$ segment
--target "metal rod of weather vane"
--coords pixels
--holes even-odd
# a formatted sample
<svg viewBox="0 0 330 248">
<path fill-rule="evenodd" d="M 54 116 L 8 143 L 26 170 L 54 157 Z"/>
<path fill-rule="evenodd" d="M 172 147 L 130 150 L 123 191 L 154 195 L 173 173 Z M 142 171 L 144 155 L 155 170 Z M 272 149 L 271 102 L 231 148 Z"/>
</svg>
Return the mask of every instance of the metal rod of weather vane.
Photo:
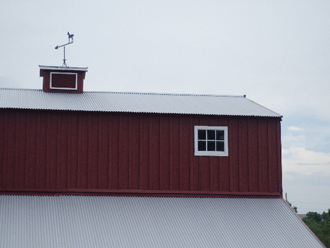
<svg viewBox="0 0 330 248">
<path fill-rule="evenodd" d="M 63 47 L 64 49 L 63 48 L 64 53 L 63 66 L 66 66 L 65 51 L 65 46 Z"/>
</svg>

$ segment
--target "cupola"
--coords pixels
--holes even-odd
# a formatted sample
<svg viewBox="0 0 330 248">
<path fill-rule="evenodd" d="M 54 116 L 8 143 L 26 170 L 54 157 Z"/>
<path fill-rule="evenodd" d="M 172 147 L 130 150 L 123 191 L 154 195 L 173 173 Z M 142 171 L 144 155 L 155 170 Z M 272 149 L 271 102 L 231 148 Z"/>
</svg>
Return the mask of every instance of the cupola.
<svg viewBox="0 0 330 248">
<path fill-rule="evenodd" d="M 43 77 L 43 92 L 55 92 L 76 93 L 83 93 L 83 85 L 86 73 L 88 68 L 86 67 L 78 67 L 44 66 L 40 66 L 40 77 Z"/>
<path fill-rule="evenodd" d="M 69 93 L 83 93 L 83 85 L 86 73 L 88 68 L 86 67 L 70 67 L 66 64 L 65 51 L 65 47 L 73 43 L 73 39 L 74 35 L 68 32 L 68 43 L 54 47 L 57 49 L 63 47 L 64 56 L 63 61 L 63 66 L 48 66 L 40 65 L 40 77 L 43 77 L 43 92 L 55 92 L 60 93 L 58 92 Z"/>
</svg>

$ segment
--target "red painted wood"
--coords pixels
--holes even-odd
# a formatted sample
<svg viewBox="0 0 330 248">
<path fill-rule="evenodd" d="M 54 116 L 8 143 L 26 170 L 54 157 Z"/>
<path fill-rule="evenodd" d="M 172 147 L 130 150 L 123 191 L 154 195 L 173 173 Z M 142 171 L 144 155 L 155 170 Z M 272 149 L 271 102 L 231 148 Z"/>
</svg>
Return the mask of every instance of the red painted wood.
<svg viewBox="0 0 330 248">
<path fill-rule="evenodd" d="M 89 114 L 88 126 L 89 124 L 88 141 L 88 188 L 97 188 L 98 182 L 98 171 L 99 159 L 98 155 L 99 147 L 98 148 L 99 142 L 99 117 L 98 113 L 94 113 L 90 115 Z"/>
<path fill-rule="evenodd" d="M 149 129 L 149 189 L 159 189 L 160 187 L 159 183 L 160 179 L 159 174 L 160 176 L 159 160 L 160 152 L 159 154 L 160 144 L 160 139 L 159 132 L 160 126 L 159 121 L 159 117 L 158 115 L 154 117 L 149 116 L 149 124 L 150 122 Z"/>
<path fill-rule="evenodd" d="M 112 158 L 110 162 L 109 166 L 111 166 L 111 183 L 112 181 L 111 188 L 114 189 L 119 189 L 119 151 L 120 153 L 119 145 L 120 147 L 119 141 L 120 137 L 119 132 L 120 126 L 119 119 L 119 115 L 115 113 L 112 117 L 112 130 L 108 130 L 113 133 L 112 134 L 112 141 L 110 147 L 109 145 L 109 149 L 112 155 L 111 158 Z"/>
<path fill-rule="evenodd" d="M 269 172 L 268 165 L 269 167 L 268 160 L 268 121 L 266 118 L 262 118 L 258 120 L 258 146 L 259 152 L 258 150 L 259 164 L 259 191 L 268 191 L 269 189 L 268 185 L 269 177 L 268 170 Z"/>
<path fill-rule="evenodd" d="M 98 177 L 97 184 L 97 188 L 105 189 L 108 188 L 109 174 L 109 154 L 108 156 L 109 150 L 109 122 L 108 117 L 109 116 L 104 113 L 100 113 L 99 116 L 99 120 L 98 147 L 99 147 L 97 157 L 98 155 L 98 162 L 97 179 Z"/>
<path fill-rule="evenodd" d="M 27 140 L 26 144 L 27 148 L 26 160 L 27 164 L 26 169 L 27 173 L 26 182 L 26 187 L 36 187 L 36 169 L 37 171 L 36 164 L 37 140 L 36 138 L 37 128 L 37 113 L 38 112 L 34 111 L 27 116 Z"/>
<path fill-rule="evenodd" d="M 159 162 L 160 168 L 160 190 L 169 190 L 170 188 L 170 116 L 168 115 L 161 115 L 160 118 L 160 155 L 159 153 L 160 158 Z"/>
<path fill-rule="evenodd" d="M 210 186 L 209 187 L 210 191 L 218 191 L 219 189 L 219 157 L 211 157 L 209 158 L 210 166 L 210 174 L 209 178 L 210 182 Z M 209 120 L 208 125 L 211 126 L 219 126 L 219 118 L 216 116 L 212 116 Z"/>
<path fill-rule="evenodd" d="M 68 165 L 67 163 L 68 159 L 68 114 L 67 112 L 60 115 L 58 123 L 58 129 L 59 133 L 58 142 L 58 149 L 56 149 L 60 152 L 56 155 L 58 155 L 58 162 L 57 167 L 60 168 L 58 179 L 58 187 L 63 188 L 69 187 L 67 185 L 68 169 L 67 171 Z"/>
<path fill-rule="evenodd" d="M 238 192 L 239 190 L 239 118 L 231 118 L 229 122 L 228 129 L 229 155 L 230 177 L 229 176 L 230 184 L 230 191 L 234 192 Z"/>
<path fill-rule="evenodd" d="M 71 71 L 72 70 L 67 70 L 64 72 L 62 71 L 64 70 L 48 69 L 41 69 L 40 72 L 40 76 L 43 77 L 43 91 L 48 92 L 55 92 L 74 93 L 83 93 L 83 84 L 86 72 L 87 71 L 79 71 L 75 70 Z M 52 72 L 67 73 L 77 73 L 77 90 L 72 90 L 54 89 L 50 89 L 50 73 Z M 64 78 L 66 78 L 68 76 L 64 74 Z M 69 78 L 72 77 L 70 74 Z"/>
<path fill-rule="evenodd" d="M 278 120 L 276 125 L 277 131 L 277 140 L 276 138 L 277 146 L 277 174 L 278 172 L 277 192 L 283 193 L 282 184 L 282 159 L 281 161 L 282 156 L 281 151 L 282 153 L 281 140 L 281 126 L 279 121 Z"/>
<path fill-rule="evenodd" d="M 78 120 L 78 116 L 76 115 L 70 115 L 69 113 L 68 118 L 68 167 L 69 165 L 67 172 L 67 184 L 69 188 L 78 188 L 77 183 L 78 163 L 78 125 L 79 127 Z"/>
<path fill-rule="evenodd" d="M 248 145 L 247 143 L 248 151 L 248 157 L 249 179 L 249 191 L 258 191 L 259 185 L 259 180 L 258 182 L 259 174 L 259 167 L 253 165 L 258 165 L 259 161 L 258 160 L 258 120 L 254 118 L 249 118 L 248 121 Z"/>
<path fill-rule="evenodd" d="M 280 193 L 268 192 L 242 192 L 220 191 L 191 191 L 169 190 L 130 190 L 129 192 L 126 190 L 114 190 L 92 189 L 73 189 L 67 188 L 45 189 L 25 188 L 18 192 L 13 188 L 8 188 L 3 190 L 0 194 L 20 194 L 43 195 L 102 195 L 132 196 L 158 196 L 162 197 L 166 196 L 181 197 L 206 197 L 219 198 L 223 197 L 227 198 L 236 197 L 259 198 L 282 198 L 282 195 Z"/>
<path fill-rule="evenodd" d="M 195 156 L 194 155 L 194 127 L 195 125 L 199 125 L 199 117 L 195 115 L 194 115 L 190 117 L 189 129 L 190 137 L 189 137 L 190 157 L 189 163 L 190 167 L 190 189 L 191 191 L 198 190 L 199 188 L 199 157 Z"/>
<path fill-rule="evenodd" d="M 19 110 L 2 110 L 0 112 L 0 191 L 11 189 L 22 191 L 26 189 L 63 192 L 65 188 L 75 191 L 113 192 L 119 190 L 129 193 L 135 190 L 141 190 L 163 192 L 167 191 L 178 192 L 230 192 L 234 194 L 241 192 L 268 192 L 282 194 L 281 167 L 280 118 L 274 118 L 182 115 L 170 115 L 115 113 Z M 194 156 L 194 125 L 228 126 L 229 138 L 229 157 L 212 157 Z"/>
<path fill-rule="evenodd" d="M 4 138 L 5 142 L 4 161 L 5 166 L 4 167 L 4 175 L 3 179 L 5 187 L 13 187 L 14 183 L 14 170 L 15 148 L 15 136 L 16 134 L 14 126 L 15 126 L 15 120 L 14 116 L 9 113 L 5 116 L 8 117 L 5 121 L 5 131 Z"/>
<path fill-rule="evenodd" d="M 170 139 L 170 190 L 179 190 L 180 182 L 180 167 L 179 163 L 180 153 L 179 155 L 180 149 L 180 145 L 179 141 L 180 131 L 179 116 L 174 115 L 170 115 L 170 134 L 171 132 Z"/>
<path fill-rule="evenodd" d="M 239 191 L 241 192 L 245 192 L 249 191 L 249 180 L 248 159 L 248 130 L 247 123 L 248 123 L 246 119 L 241 119 L 239 122 L 239 148 L 238 152 L 239 160 Z"/>
<path fill-rule="evenodd" d="M 46 177 L 47 155 L 47 123 L 46 118 L 43 118 L 44 113 L 42 112 L 38 112 L 37 129 L 37 151 L 36 156 L 37 174 L 37 178 L 36 187 L 38 188 L 42 188 L 46 187 Z M 18 149 L 23 146 L 20 145 L 17 147 Z M 21 130 L 19 129 L 17 128 L 17 130 Z"/>
<path fill-rule="evenodd" d="M 139 186 L 140 184 L 140 189 L 145 190 L 149 189 L 149 156 L 148 152 L 149 146 L 149 116 L 143 113 L 140 117 L 140 179 Z"/>
<path fill-rule="evenodd" d="M 219 191 L 229 191 L 230 189 L 230 170 L 229 157 L 220 157 L 219 160 L 219 168 L 218 172 L 219 182 Z M 226 117 L 222 117 L 224 118 L 219 118 L 219 126 L 229 126 L 228 118 Z"/>
<path fill-rule="evenodd" d="M 209 191 L 210 189 L 210 157 L 204 156 L 199 156 L 199 179 L 200 184 L 199 185 L 199 190 L 205 191 Z M 208 126 L 209 124 L 209 118 L 205 118 L 202 116 L 200 116 L 199 119 L 199 125 L 204 126 Z"/>
<path fill-rule="evenodd" d="M 27 116 L 25 111 L 19 111 L 19 114 L 16 114 L 16 134 L 17 132 L 16 139 L 16 143 L 15 147 L 17 154 L 16 152 L 15 161 L 15 187 L 20 188 L 24 188 L 25 182 L 25 175 L 26 153 L 26 146 L 21 145 L 26 143 L 26 120 Z M 1 147 L 0 149 L 0 153 L 3 154 Z M 41 187 L 46 187 L 46 185 L 42 185 Z M 3 139 L 0 135 L 0 139 L 3 140 Z M 1 173 L 1 167 L 0 169 L 0 175 Z M 3 118 L 1 117 L 0 117 L 1 120 Z"/>
<path fill-rule="evenodd" d="M 278 179 L 278 172 L 277 174 L 278 167 L 278 163 L 277 158 L 278 160 L 277 141 L 277 123 L 272 120 L 268 120 L 268 154 L 269 174 L 269 191 L 272 192 L 276 192 L 278 189 L 277 185 Z"/>
<path fill-rule="evenodd" d="M 5 123 L 7 118 L 8 112 L 9 111 L 0 111 L 0 188 L 5 188 L 6 184 L 5 179 L 5 168 L 6 164 L 5 159 L 5 153 L 6 141 L 5 137 L 6 127 Z"/>
<path fill-rule="evenodd" d="M 127 189 L 128 187 L 128 165 L 129 167 L 128 161 L 129 163 L 128 157 L 129 153 L 128 132 L 129 125 L 128 120 L 128 116 L 127 114 L 123 114 L 121 118 L 119 118 L 119 139 L 117 145 L 118 143 L 119 149 L 119 162 L 118 166 L 119 170 L 119 189 Z M 116 143 L 112 144 L 115 145 Z"/>
<path fill-rule="evenodd" d="M 108 181 L 107 186 L 108 189 L 112 189 L 113 181 L 112 177 L 113 173 L 113 159 L 114 153 L 113 155 L 114 150 L 113 143 L 113 131 L 114 125 L 113 116 L 115 115 L 107 115 L 108 117 L 107 121 L 108 123 L 108 141 L 109 147 L 107 147 L 108 153 Z"/>
<path fill-rule="evenodd" d="M 79 115 L 78 124 L 78 140 L 77 144 L 78 150 L 78 156 L 77 175 L 77 187 L 80 188 L 88 188 L 87 168 L 88 158 L 88 117 L 86 113 L 82 113 Z"/>
<path fill-rule="evenodd" d="M 179 161 L 180 171 L 180 190 L 189 190 L 190 181 L 190 171 L 189 158 L 190 154 L 189 143 L 190 141 L 189 136 L 194 134 L 190 134 L 189 129 L 187 128 L 189 125 L 189 119 L 185 118 L 180 118 L 179 122 L 180 128 L 180 139 L 179 143 L 180 151 Z"/>
<path fill-rule="evenodd" d="M 140 130 L 139 123 L 139 118 L 135 115 L 129 115 L 129 122 L 128 133 L 129 137 L 128 141 L 129 149 L 129 157 L 128 155 L 129 161 L 129 189 L 138 189 L 139 187 L 139 152 L 140 154 L 139 147 L 139 128 Z"/>
</svg>

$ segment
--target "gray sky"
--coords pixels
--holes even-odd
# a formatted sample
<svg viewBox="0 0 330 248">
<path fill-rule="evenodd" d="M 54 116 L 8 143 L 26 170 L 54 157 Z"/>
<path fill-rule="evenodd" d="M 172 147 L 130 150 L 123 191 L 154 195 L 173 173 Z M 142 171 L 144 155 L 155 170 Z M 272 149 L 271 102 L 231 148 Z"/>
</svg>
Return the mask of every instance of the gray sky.
<svg viewBox="0 0 330 248">
<path fill-rule="evenodd" d="M 330 4 L 329 0 L 235 1 L 203 0 L 159 1 L 152 0 L 102 1 L 38 1 L 14 1 L 2 1 L 0 8 L 0 87 L 9 88 L 31 88 L 42 89 L 38 65 L 62 65 L 63 49 L 55 50 L 55 46 L 67 43 L 67 31 L 74 34 L 74 43 L 66 48 L 67 65 L 90 68 L 85 80 L 85 90 L 94 91 L 104 91 L 180 93 L 231 95 L 243 95 L 283 115 L 282 128 L 283 182 L 284 192 L 288 192 L 288 200 L 297 207 L 300 214 L 310 211 L 322 212 L 330 208 L 330 16 Z"/>
</svg>

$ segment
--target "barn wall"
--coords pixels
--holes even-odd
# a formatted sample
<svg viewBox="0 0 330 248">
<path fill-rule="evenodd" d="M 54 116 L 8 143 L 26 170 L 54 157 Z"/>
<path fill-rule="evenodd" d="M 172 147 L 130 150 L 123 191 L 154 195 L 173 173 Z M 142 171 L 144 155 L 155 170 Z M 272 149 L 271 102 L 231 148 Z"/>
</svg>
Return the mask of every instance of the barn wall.
<svg viewBox="0 0 330 248">
<path fill-rule="evenodd" d="M 192 195 L 263 196 L 280 197 L 282 193 L 281 166 L 280 118 L 231 117 L 216 116 L 142 114 L 87 112 L 59 111 L 10 110 L 1 110 L 0 111 L 0 192 L 35 192 L 133 194 L 173 194 Z M 194 157 L 194 125 L 228 126 L 229 138 L 229 157 Z"/>
</svg>

